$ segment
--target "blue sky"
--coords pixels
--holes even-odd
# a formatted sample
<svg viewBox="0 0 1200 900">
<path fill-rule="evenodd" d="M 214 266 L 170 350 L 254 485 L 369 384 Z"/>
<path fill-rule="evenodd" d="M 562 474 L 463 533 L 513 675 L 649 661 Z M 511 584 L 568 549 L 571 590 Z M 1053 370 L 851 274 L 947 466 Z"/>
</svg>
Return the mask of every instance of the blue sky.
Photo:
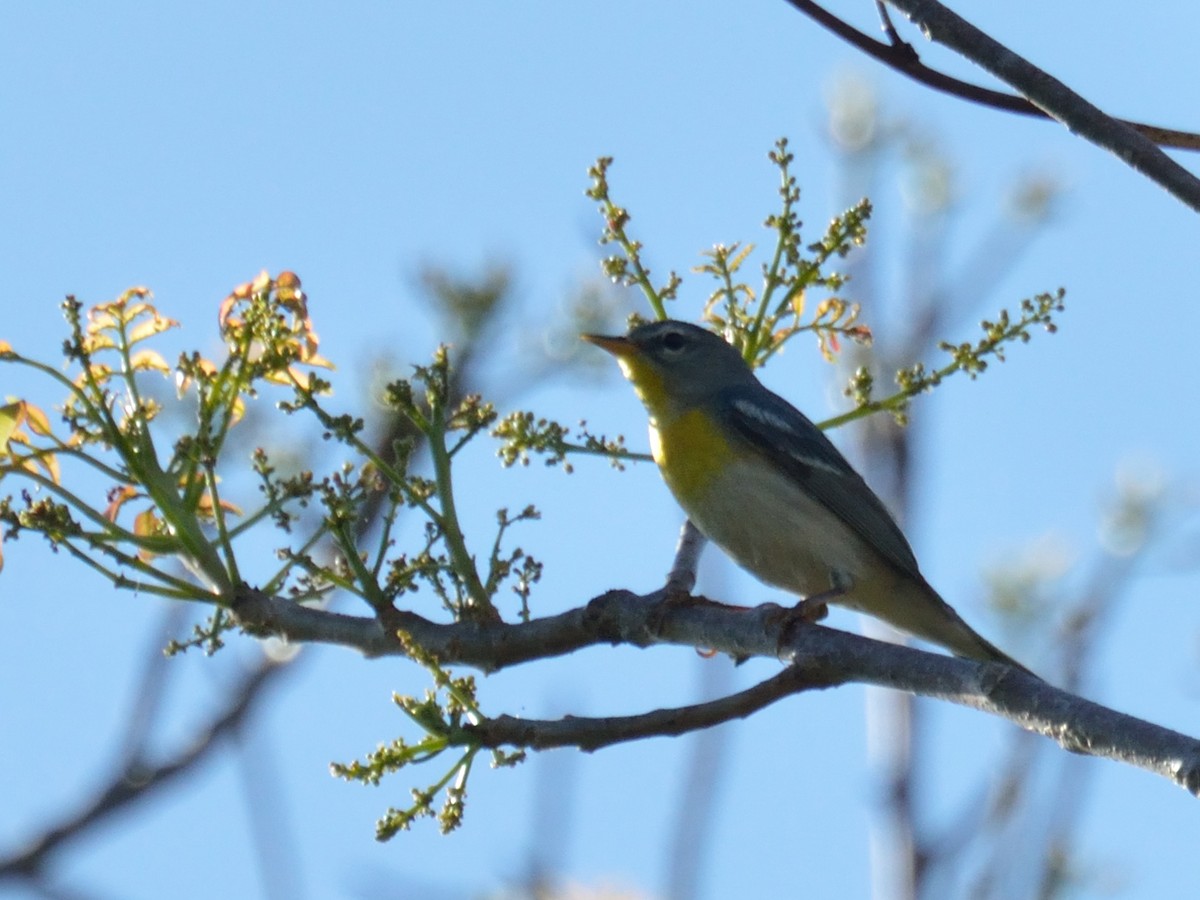
<svg viewBox="0 0 1200 900">
<path fill-rule="evenodd" d="M 922 402 L 918 496 L 908 530 L 928 577 L 982 631 L 1035 665 L 1049 633 L 1012 647 L 982 603 L 982 573 L 1050 534 L 1085 564 L 1096 553 L 1096 525 L 1121 465 L 1161 471 L 1173 497 L 1172 528 L 1127 593 L 1100 649 L 1088 695 L 1118 708 L 1194 734 L 1200 683 L 1200 619 L 1185 538 L 1195 533 L 1197 421 L 1190 400 L 1197 328 L 1195 214 L 1114 159 L 1056 126 L 976 108 L 907 83 L 865 60 L 777 0 L 740 3 L 416 4 L 8 4 L 0 14 L 0 97 L 7 133 L 0 145 L 0 337 L 49 359 L 60 343 L 57 303 L 69 292 L 92 304 L 144 283 L 194 343 L 211 348 L 219 299 L 262 269 L 300 272 L 326 356 L 340 362 L 347 405 L 366 380 L 355 360 L 422 361 L 440 337 L 415 284 L 424 263 L 472 273 L 509 260 L 521 300 L 495 346 L 496 371 L 518 370 L 530 348 L 519 336 L 546 327 L 581 283 L 597 277 L 599 218 L 584 195 L 587 168 L 599 154 L 617 157 L 611 179 L 656 272 L 687 271 L 714 242 L 762 241 L 761 220 L 775 208 L 775 179 L 765 155 L 780 134 L 791 138 L 810 237 L 849 201 L 824 127 L 830 86 L 851 73 L 873 85 L 886 118 L 925 131 L 953 163 L 960 208 L 943 253 L 947 281 L 969 313 L 949 340 L 970 338 L 975 320 L 1041 290 L 1069 289 L 1059 335 L 1038 337 L 975 383 L 951 383 Z M 475 773 L 465 827 L 447 839 L 426 824 L 382 847 L 371 840 L 373 818 L 408 795 L 403 775 L 372 791 L 330 779 L 327 762 L 352 759 L 406 728 L 388 696 L 422 688 L 413 667 L 319 648 L 268 702 L 242 755 L 221 754 L 192 781 L 66 854 L 60 883 L 102 897 L 250 895 L 260 890 L 247 819 L 247 778 L 275 787 L 271 810 L 306 896 L 475 896 L 521 879 L 539 852 L 570 882 L 660 892 L 689 741 L 651 741 L 589 755 L 541 754 L 516 771 Z M 164 610 L 149 598 L 115 594 L 102 582 L 27 540 L 5 548 L 0 614 L 0 854 L 60 812 L 108 771 Z M 864 748 L 863 690 L 851 688 L 798 698 L 723 730 L 729 764 L 720 784 L 701 896 L 864 896 L 868 890 L 868 822 L 877 802 Z M 549 567 L 534 610 L 555 613 L 610 587 L 653 588 L 668 564 L 680 516 L 653 468 L 581 464 L 573 477 L 535 467 L 505 474 L 483 446 L 462 474 L 468 529 L 486 540 L 496 506 L 537 502 L 545 516 L 519 539 Z M 1091 3 L 1088 14 L 1025 1 L 957 4 L 963 14 L 1112 113 L 1181 128 L 1200 128 L 1200 108 L 1186 87 L 1200 78 L 1183 2 L 1163 3 L 1139 20 L 1115 2 Z M 1096 878 L 1081 895 L 1171 896 L 1193 881 L 1195 801 L 1162 780 L 1109 763 L 1071 760 L 1092 777 L 1080 850 Z M 599 649 L 487 679 L 481 695 L 494 711 L 534 716 L 627 713 L 691 700 L 714 666 L 683 647 L 648 651 Z M 968 711 L 928 704 L 929 819 L 956 807 L 1011 739 L 1013 728 Z M 1064 187 L 1055 215 L 982 298 L 954 275 L 989 236 L 1009 184 L 1028 172 L 1045 173 Z M 620 381 L 558 376 L 535 383 L 520 404 L 643 442 L 643 412 Z M 243 639 L 215 661 L 193 655 L 173 662 L 166 746 L 183 738 L 252 646 Z M 883 169 L 869 249 L 880 258 L 875 289 L 888 296 L 902 275 L 906 214 L 893 167 Z M 818 419 L 832 409 L 831 371 L 808 346 L 796 345 L 765 380 Z M 709 551 L 702 588 L 747 602 L 779 598 Z M 709 286 L 691 275 L 676 314 L 694 319 Z M 731 689 L 776 671 L 766 660 L 721 674 Z M 928 60 L 966 78 L 987 79 L 951 55 L 923 46 Z M 871 31 L 871 3 L 832 6 Z M 547 795 L 558 799 L 563 826 L 537 825 Z M 5 368 L 4 395 L 34 390 Z M 845 612 L 831 624 L 859 628 Z"/>
</svg>

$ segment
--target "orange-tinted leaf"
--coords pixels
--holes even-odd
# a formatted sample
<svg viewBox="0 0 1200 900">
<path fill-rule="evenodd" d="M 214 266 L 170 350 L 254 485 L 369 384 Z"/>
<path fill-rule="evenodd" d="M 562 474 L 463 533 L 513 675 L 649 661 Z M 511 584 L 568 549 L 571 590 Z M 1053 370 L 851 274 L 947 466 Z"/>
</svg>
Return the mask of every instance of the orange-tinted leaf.
<svg viewBox="0 0 1200 900">
<path fill-rule="evenodd" d="M 319 338 L 312 326 L 311 320 L 304 317 L 297 335 L 304 341 L 300 351 L 302 360 L 307 360 L 308 357 L 316 355 L 319 344 Z"/>
<path fill-rule="evenodd" d="M 99 351 L 111 348 L 115 346 L 113 340 L 107 334 L 98 333 L 86 335 L 84 343 L 84 347 L 89 354 L 93 354 Z"/>
<path fill-rule="evenodd" d="M 198 499 L 197 510 L 197 514 L 212 518 L 213 512 L 211 494 L 206 492 Z M 225 500 L 221 500 L 220 505 L 221 509 L 233 515 L 241 516 L 242 512 L 240 508 L 234 504 Z"/>
<path fill-rule="evenodd" d="M 135 535 L 142 537 L 152 536 L 160 533 L 162 526 L 162 521 L 155 511 L 155 507 L 149 507 L 135 516 L 133 526 L 133 531 Z"/>
<path fill-rule="evenodd" d="M 117 302 L 123 306 L 129 303 L 132 299 L 136 298 L 140 299 L 153 297 L 152 291 L 147 286 L 135 286 L 128 289 L 121 294 Z"/>
<path fill-rule="evenodd" d="M 330 361 L 318 354 L 314 354 L 303 359 L 303 362 L 307 365 L 325 368 L 331 370 L 336 368 L 334 364 Z"/>
<path fill-rule="evenodd" d="M 126 502 L 140 495 L 135 487 L 127 485 L 116 488 L 110 491 L 108 497 L 109 503 L 104 513 L 104 517 L 111 522 L 115 522 L 121 506 Z"/>
<path fill-rule="evenodd" d="M 157 514 L 154 507 L 149 507 L 135 516 L 133 527 L 134 534 L 140 537 L 152 537 L 163 533 L 165 529 L 162 520 Z M 143 561 L 147 561 L 155 557 L 155 553 L 144 548 L 139 548 L 136 556 Z"/>
<path fill-rule="evenodd" d="M 235 425 L 243 419 L 246 411 L 246 406 L 244 398 L 240 395 L 234 398 L 231 409 L 231 425 Z"/>
<path fill-rule="evenodd" d="M 240 298 L 237 294 L 239 288 L 225 298 L 220 305 L 218 313 L 218 320 L 219 326 L 223 331 L 227 326 L 230 314 L 234 306 Z"/>
<path fill-rule="evenodd" d="M 51 436 L 52 430 L 48 418 L 40 408 L 22 400 L 26 421 L 31 431 L 41 436 Z"/>
<path fill-rule="evenodd" d="M 102 385 L 112 377 L 112 370 L 110 366 L 100 363 L 93 363 L 89 369 L 92 377 L 98 383 Z M 88 384 L 88 372 L 82 372 L 74 379 L 73 383 L 77 388 L 82 388 Z"/>
<path fill-rule="evenodd" d="M 163 332 L 171 328 L 178 327 L 179 323 L 175 320 L 155 314 L 152 319 L 142 322 L 129 333 L 128 342 L 131 345 Z"/>
<path fill-rule="evenodd" d="M 89 310 L 87 332 L 91 333 L 114 328 L 119 325 L 121 308 L 110 303 L 98 305 Z"/>
<path fill-rule="evenodd" d="M 186 374 L 182 371 L 176 371 L 176 377 L 177 395 L 182 397 L 190 387 L 194 379 L 192 375 Z M 195 363 L 195 368 L 199 370 L 203 375 L 211 377 L 216 374 L 218 370 L 215 364 L 209 360 L 204 358 L 200 358 Z"/>
<path fill-rule="evenodd" d="M 42 453 L 35 457 L 36 460 L 46 472 L 55 484 L 61 484 L 61 472 L 56 453 Z"/>
</svg>

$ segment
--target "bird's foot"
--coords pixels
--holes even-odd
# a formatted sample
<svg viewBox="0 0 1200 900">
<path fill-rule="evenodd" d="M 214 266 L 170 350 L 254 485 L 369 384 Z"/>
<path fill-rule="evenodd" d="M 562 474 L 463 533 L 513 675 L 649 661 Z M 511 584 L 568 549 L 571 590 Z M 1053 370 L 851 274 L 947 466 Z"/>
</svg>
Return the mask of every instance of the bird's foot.
<svg viewBox="0 0 1200 900">
<path fill-rule="evenodd" d="M 665 618 L 671 610 L 713 602 L 699 595 L 694 595 L 683 585 L 669 581 L 658 593 L 658 599 L 648 614 L 646 625 L 651 634 L 657 637 L 661 635 Z"/>
<path fill-rule="evenodd" d="M 841 589 L 832 589 L 802 599 L 792 607 L 790 617 L 794 621 L 808 623 L 815 623 L 827 618 L 829 610 L 828 602 L 842 593 Z"/>
<path fill-rule="evenodd" d="M 803 598 L 791 608 L 783 608 L 779 634 L 779 647 L 781 652 L 792 640 L 799 626 L 820 622 L 828 616 L 828 603 L 845 592 L 844 588 L 837 587 Z"/>
</svg>

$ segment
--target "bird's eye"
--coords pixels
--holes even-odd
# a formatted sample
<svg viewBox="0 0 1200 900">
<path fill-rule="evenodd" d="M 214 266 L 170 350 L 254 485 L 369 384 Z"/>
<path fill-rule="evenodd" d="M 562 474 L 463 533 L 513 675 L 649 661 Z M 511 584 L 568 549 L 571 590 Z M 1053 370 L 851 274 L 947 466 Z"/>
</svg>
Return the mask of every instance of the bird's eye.
<svg viewBox="0 0 1200 900">
<path fill-rule="evenodd" d="M 684 336 L 678 332 L 671 331 L 663 335 L 662 340 L 662 345 L 668 352 L 677 353 L 683 349 L 686 342 Z"/>
</svg>

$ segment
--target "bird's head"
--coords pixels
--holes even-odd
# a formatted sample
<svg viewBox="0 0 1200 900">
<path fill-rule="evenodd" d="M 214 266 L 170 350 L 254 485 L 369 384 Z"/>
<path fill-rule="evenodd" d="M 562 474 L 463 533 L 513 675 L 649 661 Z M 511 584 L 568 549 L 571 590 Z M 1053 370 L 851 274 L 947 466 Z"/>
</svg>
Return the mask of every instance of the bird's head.
<svg viewBox="0 0 1200 900">
<path fill-rule="evenodd" d="M 679 412 L 704 403 L 722 390 L 754 379 L 753 373 L 738 351 L 719 336 L 693 324 L 672 320 L 663 320 L 637 326 L 628 335 L 614 337 L 584 334 L 583 339 L 600 347 L 615 356 L 623 371 L 652 415 L 661 416 Z"/>
</svg>

